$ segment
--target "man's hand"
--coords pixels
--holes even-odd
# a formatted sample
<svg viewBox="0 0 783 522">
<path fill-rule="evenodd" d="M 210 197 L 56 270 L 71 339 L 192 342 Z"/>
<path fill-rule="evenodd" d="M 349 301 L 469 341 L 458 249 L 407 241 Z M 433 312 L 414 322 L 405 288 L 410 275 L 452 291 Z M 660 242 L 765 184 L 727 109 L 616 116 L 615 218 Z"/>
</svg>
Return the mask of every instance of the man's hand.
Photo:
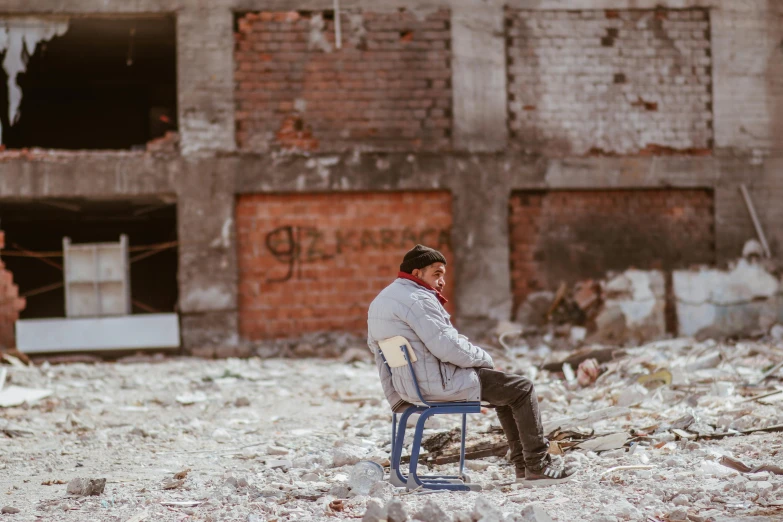
<svg viewBox="0 0 783 522">
<path fill-rule="evenodd" d="M 402 413 L 409 407 L 413 405 L 403 400 L 399 400 L 392 408 L 393 413 Z"/>
</svg>

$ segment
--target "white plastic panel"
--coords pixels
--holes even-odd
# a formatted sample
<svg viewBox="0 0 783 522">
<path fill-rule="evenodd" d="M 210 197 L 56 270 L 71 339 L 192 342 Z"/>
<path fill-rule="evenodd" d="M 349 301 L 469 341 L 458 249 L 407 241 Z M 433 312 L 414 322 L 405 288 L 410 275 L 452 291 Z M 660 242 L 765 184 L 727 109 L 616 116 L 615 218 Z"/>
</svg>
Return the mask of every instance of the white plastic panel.
<svg viewBox="0 0 783 522">
<path fill-rule="evenodd" d="M 16 340 L 18 349 L 25 353 L 49 353 L 83 351 L 100 351 L 134 349 L 175 348 L 180 346 L 180 337 L 178 315 L 173 314 L 142 314 L 117 317 L 37 319 L 20 320 L 16 322 Z"/>
</svg>

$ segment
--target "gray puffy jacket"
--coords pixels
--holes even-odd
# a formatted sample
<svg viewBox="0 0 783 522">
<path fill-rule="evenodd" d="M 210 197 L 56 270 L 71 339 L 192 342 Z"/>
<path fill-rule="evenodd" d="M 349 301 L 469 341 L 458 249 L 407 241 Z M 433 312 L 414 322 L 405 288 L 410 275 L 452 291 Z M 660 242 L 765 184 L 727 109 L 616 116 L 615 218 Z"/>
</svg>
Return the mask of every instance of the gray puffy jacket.
<svg viewBox="0 0 783 522">
<path fill-rule="evenodd" d="M 476 368 L 493 368 L 493 361 L 487 352 L 472 344 L 451 325 L 450 316 L 438 300 L 435 293 L 409 280 L 399 278 L 383 290 L 371 303 L 368 314 L 368 346 L 373 353 L 386 397 L 392 407 L 402 399 L 411 403 L 419 402 L 408 366 L 392 369 L 390 374 L 381 357 L 378 341 L 399 335 L 409 340 L 417 359 L 413 366 L 424 400 L 443 401 L 480 400 L 481 390 Z"/>
</svg>

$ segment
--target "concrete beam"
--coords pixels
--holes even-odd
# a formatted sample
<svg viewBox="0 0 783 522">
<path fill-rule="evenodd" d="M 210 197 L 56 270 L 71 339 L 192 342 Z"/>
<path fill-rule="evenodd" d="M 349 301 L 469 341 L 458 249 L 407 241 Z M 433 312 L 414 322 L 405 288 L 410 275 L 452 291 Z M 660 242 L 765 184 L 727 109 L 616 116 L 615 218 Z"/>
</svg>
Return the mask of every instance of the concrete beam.
<svg viewBox="0 0 783 522">
<path fill-rule="evenodd" d="M 179 130 L 181 137 L 180 145 L 183 155 L 210 153 L 218 151 L 232 151 L 236 149 L 235 135 L 234 73 L 233 54 L 233 12 L 227 8 L 184 9 L 177 16 L 177 65 Z"/>
<path fill-rule="evenodd" d="M 141 153 L 122 152 L 90 153 L 78 153 L 60 152 L 55 154 L 44 154 L 38 160 L 13 159 L 0 161 L 0 198 L 15 199 L 57 197 L 106 198 L 151 195 L 172 195 L 176 194 L 181 163 L 180 159 L 161 159 Z"/>
<path fill-rule="evenodd" d="M 454 5 L 451 16 L 453 117 L 453 145 L 456 150 L 466 150 L 472 152 L 493 152 L 502 150 L 507 146 L 508 136 L 507 111 L 506 52 L 503 5 L 492 0 Z"/>
</svg>

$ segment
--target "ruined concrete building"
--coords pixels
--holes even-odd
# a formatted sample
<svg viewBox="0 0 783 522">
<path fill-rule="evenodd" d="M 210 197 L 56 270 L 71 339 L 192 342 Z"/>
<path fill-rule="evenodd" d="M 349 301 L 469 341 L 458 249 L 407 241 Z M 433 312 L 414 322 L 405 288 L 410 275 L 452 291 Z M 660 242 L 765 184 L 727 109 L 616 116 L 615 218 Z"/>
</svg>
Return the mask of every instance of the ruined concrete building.
<svg viewBox="0 0 783 522">
<path fill-rule="evenodd" d="M 367 303 L 395 274 L 403 252 L 418 241 L 444 250 L 451 262 L 451 306 L 459 327 L 468 330 L 512 316 L 528 293 L 626 268 L 675 270 L 697 264 L 719 265 L 737 256 L 755 232 L 738 187 L 747 184 L 774 253 L 783 242 L 783 155 L 783 2 L 768 0 L 389 0 L 329 0 L 135 0 L 1 0 L 0 47 L 3 53 L 0 87 L 0 227 L 6 235 L 0 274 L 0 319 L 63 316 L 62 274 L 57 256 L 66 235 L 75 242 L 114 241 L 123 233 L 130 239 L 133 313 L 178 312 L 184 347 L 202 354 L 232 354 L 245 342 L 325 330 L 363 331 Z"/>
</svg>

